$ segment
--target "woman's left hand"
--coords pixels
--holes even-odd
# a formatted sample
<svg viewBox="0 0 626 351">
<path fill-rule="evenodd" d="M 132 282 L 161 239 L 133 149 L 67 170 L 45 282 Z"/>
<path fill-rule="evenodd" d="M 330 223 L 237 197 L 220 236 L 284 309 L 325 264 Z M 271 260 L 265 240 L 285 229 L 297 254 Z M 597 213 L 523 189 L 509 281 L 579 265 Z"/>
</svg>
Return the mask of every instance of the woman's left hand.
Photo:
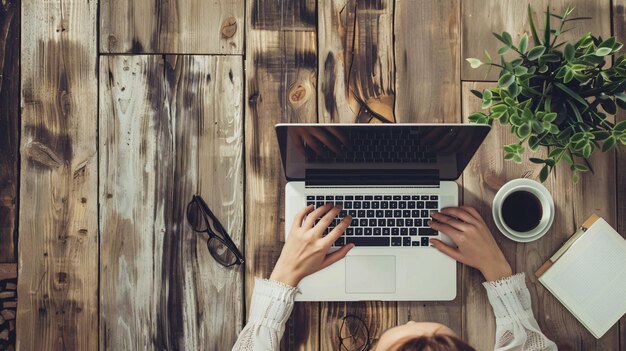
<svg viewBox="0 0 626 351">
<path fill-rule="evenodd" d="M 330 205 L 325 205 L 316 209 L 312 206 L 305 207 L 296 216 L 289 235 L 269 280 L 278 281 L 296 287 L 301 279 L 326 267 L 342 259 L 354 245 L 350 244 L 342 247 L 338 250 L 329 254 L 328 251 L 333 244 L 344 232 L 351 222 L 352 216 L 344 217 L 340 223 L 327 235 L 323 236 L 324 232 L 341 210 L 341 207 L 334 207 Z M 315 221 L 321 217 L 320 221 L 315 225 Z"/>
</svg>

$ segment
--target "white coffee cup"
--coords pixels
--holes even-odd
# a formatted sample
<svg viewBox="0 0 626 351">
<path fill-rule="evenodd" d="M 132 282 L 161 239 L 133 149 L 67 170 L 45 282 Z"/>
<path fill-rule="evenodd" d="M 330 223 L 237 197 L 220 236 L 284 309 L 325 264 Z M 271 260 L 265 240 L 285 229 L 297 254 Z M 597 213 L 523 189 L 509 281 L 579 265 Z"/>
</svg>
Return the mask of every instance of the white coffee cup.
<svg viewBox="0 0 626 351">
<path fill-rule="evenodd" d="M 533 180 L 527 179 L 515 179 L 508 182 L 500 188 L 493 200 L 492 208 L 492 212 L 495 224 L 502 233 L 511 240 L 519 242 L 530 242 L 538 239 L 545 235 L 550 228 L 553 222 L 555 213 L 554 202 L 552 197 L 548 190 L 541 184 Z M 521 232 L 514 230 L 508 226 L 504 220 L 502 212 L 502 207 L 507 197 L 512 194 L 521 191 L 525 191 L 530 193 L 538 199 L 541 205 L 542 211 L 541 218 L 538 225 L 526 232 Z"/>
</svg>

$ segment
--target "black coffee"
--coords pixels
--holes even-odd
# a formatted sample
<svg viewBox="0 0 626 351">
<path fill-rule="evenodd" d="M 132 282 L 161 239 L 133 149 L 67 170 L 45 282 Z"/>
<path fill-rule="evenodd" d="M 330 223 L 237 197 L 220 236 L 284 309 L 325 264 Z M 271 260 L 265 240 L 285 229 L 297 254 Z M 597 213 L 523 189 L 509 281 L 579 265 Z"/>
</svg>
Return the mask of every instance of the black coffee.
<svg viewBox="0 0 626 351">
<path fill-rule="evenodd" d="M 516 191 L 507 196 L 504 201 L 502 207 L 502 214 L 504 221 L 508 227 L 519 232 L 527 232 L 538 226 L 541 220 L 543 212 L 540 200 L 532 193 L 525 191 Z"/>
</svg>

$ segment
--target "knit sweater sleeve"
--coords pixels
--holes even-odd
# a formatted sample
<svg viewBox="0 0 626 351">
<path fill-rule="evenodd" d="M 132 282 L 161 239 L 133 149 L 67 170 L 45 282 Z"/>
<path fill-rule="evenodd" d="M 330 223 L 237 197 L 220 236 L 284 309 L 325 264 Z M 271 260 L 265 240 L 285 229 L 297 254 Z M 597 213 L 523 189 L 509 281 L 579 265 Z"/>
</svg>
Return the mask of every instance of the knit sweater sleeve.
<svg viewBox="0 0 626 351">
<path fill-rule="evenodd" d="M 532 311 L 530 295 L 525 282 L 525 273 L 520 273 L 497 281 L 482 283 L 485 288 L 496 319 L 496 333 L 495 350 L 536 351 L 558 351 L 555 343 L 547 338 L 540 329 Z"/>
<path fill-rule="evenodd" d="M 233 348 L 233 351 L 275 351 L 279 350 L 280 340 L 284 332 L 284 326 L 290 315 L 293 308 L 295 295 L 298 289 L 279 282 L 263 279 L 255 278 L 255 286 L 251 301 L 249 317 L 248 322 L 241 332 Z"/>
</svg>

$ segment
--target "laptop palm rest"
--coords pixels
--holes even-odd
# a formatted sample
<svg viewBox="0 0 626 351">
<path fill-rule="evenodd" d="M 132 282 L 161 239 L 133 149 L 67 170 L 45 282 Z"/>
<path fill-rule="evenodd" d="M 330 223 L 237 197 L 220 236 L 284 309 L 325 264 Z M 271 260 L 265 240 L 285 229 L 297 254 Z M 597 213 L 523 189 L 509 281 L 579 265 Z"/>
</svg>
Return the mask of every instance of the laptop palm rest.
<svg viewBox="0 0 626 351">
<path fill-rule="evenodd" d="M 396 256 L 366 255 L 346 256 L 345 282 L 346 293 L 396 293 Z"/>
</svg>

